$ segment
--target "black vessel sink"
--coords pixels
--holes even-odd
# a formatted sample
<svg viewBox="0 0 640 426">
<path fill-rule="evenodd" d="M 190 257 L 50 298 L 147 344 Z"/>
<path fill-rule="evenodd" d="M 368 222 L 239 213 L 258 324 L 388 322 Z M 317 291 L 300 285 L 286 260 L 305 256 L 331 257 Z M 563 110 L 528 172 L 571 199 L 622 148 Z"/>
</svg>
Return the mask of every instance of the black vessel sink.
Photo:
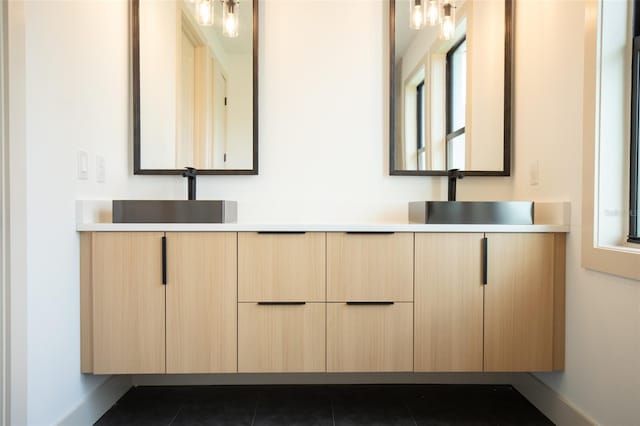
<svg viewBox="0 0 640 426">
<path fill-rule="evenodd" d="M 528 225 L 533 224 L 534 212 L 534 203 L 529 201 L 500 201 L 496 202 L 474 201 L 423 201 L 409 203 L 409 222 L 424 224 L 489 224 Z"/>
<path fill-rule="evenodd" d="M 237 221 L 237 202 L 225 200 L 113 200 L 112 209 L 112 223 L 233 223 Z"/>
</svg>

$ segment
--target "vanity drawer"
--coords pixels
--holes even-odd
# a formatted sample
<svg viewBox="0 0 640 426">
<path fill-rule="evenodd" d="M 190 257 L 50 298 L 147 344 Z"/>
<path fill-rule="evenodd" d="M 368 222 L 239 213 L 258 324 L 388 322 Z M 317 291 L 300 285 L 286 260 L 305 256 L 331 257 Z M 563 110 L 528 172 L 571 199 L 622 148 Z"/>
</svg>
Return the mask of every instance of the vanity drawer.
<svg viewBox="0 0 640 426">
<path fill-rule="evenodd" d="M 324 233 L 258 233 L 240 232 L 238 236 L 238 293 L 240 302 L 278 301 L 292 301 L 321 302 L 325 301 L 325 250 L 326 238 Z"/>
<path fill-rule="evenodd" d="M 410 233 L 327 233 L 327 300 L 334 302 L 359 301 L 384 301 L 407 302 L 413 301 L 413 281 L 414 235 Z"/>
<path fill-rule="evenodd" d="M 327 372 L 387 372 L 400 371 L 404 372 L 413 371 L 413 303 L 374 304 L 327 303 Z"/>
<path fill-rule="evenodd" d="M 322 372 L 326 371 L 325 354 L 325 303 L 311 303 L 297 302 L 300 304 L 274 304 L 240 303 L 238 307 L 238 372 Z"/>
</svg>

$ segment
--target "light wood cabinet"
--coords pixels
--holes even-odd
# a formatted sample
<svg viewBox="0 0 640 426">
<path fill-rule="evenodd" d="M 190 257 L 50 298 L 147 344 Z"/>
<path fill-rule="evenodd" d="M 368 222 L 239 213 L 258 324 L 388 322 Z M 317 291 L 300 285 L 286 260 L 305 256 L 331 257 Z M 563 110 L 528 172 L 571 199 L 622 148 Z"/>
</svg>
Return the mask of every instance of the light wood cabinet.
<svg viewBox="0 0 640 426">
<path fill-rule="evenodd" d="M 325 276 L 325 233 L 256 233 L 240 232 L 238 236 L 238 293 L 240 302 L 285 301 L 324 302 L 326 297 Z"/>
<path fill-rule="evenodd" d="M 166 238 L 166 251 L 163 255 L 163 238 L 165 234 L 161 232 L 98 232 L 84 234 L 81 238 L 81 371 L 94 374 L 205 373 L 237 371 L 236 279 L 237 269 L 236 233 L 167 233 Z"/>
<path fill-rule="evenodd" d="M 327 301 L 334 302 L 357 301 L 384 301 L 407 302 L 413 301 L 413 233 L 395 233 L 391 234 L 379 233 L 327 233 Z"/>
<path fill-rule="evenodd" d="M 415 371 L 483 371 L 483 318 L 482 247 L 483 234 L 431 234 L 423 233 L 415 236 L 415 350 Z"/>
<path fill-rule="evenodd" d="M 240 303 L 238 308 L 239 334 L 238 352 L 239 356 L 239 372 L 326 372 L 325 353 L 325 303 L 306 303 L 300 302 L 296 304 L 272 304 Z"/>
<path fill-rule="evenodd" d="M 564 301 L 565 234 L 487 234 L 488 264 L 484 317 L 485 349 L 484 371 L 546 371 L 564 368 Z"/>
<path fill-rule="evenodd" d="M 385 305 L 371 305 L 363 304 L 352 305 L 344 303 L 327 303 L 327 372 L 380 372 L 413 371 L 413 303 L 397 303 Z"/>
<path fill-rule="evenodd" d="M 162 260 L 161 245 L 162 233 L 119 233 L 94 233 L 87 242 L 90 255 L 89 273 L 91 288 L 91 315 L 92 329 L 82 334 L 92 342 L 82 346 L 92 348 L 92 359 L 83 363 L 85 368 L 90 367 L 94 374 L 165 373 L 165 291 L 162 281 Z"/>
<path fill-rule="evenodd" d="M 236 282 L 237 266 L 236 233 L 167 233 L 166 336 L 166 373 L 200 373 L 233 372 L 237 371 L 237 291 Z"/>
<path fill-rule="evenodd" d="M 565 234 L 544 233 L 350 233 L 160 232 L 84 232 L 80 234 L 81 372 L 97 374 L 210 373 L 222 372 L 366 372 L 547 371 L 564 369 Z"/>
</svg>

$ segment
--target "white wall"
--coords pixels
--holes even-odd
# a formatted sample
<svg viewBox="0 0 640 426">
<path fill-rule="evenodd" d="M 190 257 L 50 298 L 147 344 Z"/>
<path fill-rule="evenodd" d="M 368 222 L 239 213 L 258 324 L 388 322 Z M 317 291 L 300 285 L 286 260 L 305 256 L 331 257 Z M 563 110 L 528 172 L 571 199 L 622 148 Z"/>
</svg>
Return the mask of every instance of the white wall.
<svg viewBox="0 0 640 426">
<path fill-rule="evenodd" d="M 567 244 L 566 368 L 564 373 L 540 374 L 540 378 L 578 408 L 602 425 L 636 425 L 640 418 L 640 283 L 582 269 L 580 265 L 582 169 L 584 18 L 584 2 L 572 1 L 518 1 L 516 9 L 516 97 L 514 198 L 544 201 L 566 200 L 572 203 L 571 231 Z M 537 160 L 540 165 L 540 186 L 529 186 L 529 166 Z"/>
<path fill-rule="evenodd" d="M 186 183 L 179 177 L 132 176 L 131 144 L 129 135 L 128 48 L 128 6 L 126 2 L 32 1 L 25 3 L 25 20 L 13 22 L 12 32 L 25 32 L 26 167 L 19 176 L 26 176 L 26 190 L 28 357 L 28 424 L 51 424 L 68 414 L 102 379 L 79 374 L 78 239 L 74 223 L 74 200 L 88 198 L 184 198 Z M 406 201 L 445 197 L 444 178 L 388 177 L 386 1 L 271 0 L 261 3 L 260 58 L 260 176 L 199 177 L 199 198 L 238 199 L 241 222 L 327 222 L 406 221 Z M 573 223 L 569 243 L 567 298 L 567 372 L 540 376 L 582 410 L 604 424 L 633 424 L 638 414 L 640 284 L 582 270 L 579 265 L 581 168 L 583 8 L 582 2 L 522 0 L 517 3 L 516 60 L 515 177 L 464 179 L 459 185 L 459 199 L 502 199 L 569 200 L 573 202 Z M 79 148 L 90 152 L 90 181 L 76 181 L 76 155 Z M 95 155 L 104 155 L 107 166 L 107 184 L 95 184 Z M 541 185 L 528 186 L 528 163 L 536 158 L 541 164 Z M 12 189 L 20 189 L 20 181 L 13 181 Z"/>
</svg>

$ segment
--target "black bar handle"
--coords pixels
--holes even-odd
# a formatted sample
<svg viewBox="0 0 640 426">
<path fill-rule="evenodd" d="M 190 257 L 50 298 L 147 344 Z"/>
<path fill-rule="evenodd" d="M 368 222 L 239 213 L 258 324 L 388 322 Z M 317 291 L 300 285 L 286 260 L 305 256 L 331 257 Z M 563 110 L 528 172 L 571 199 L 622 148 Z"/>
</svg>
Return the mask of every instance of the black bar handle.
<svg viewBox="0 0 640 426">
<path fill-rule="evenodd" d="M 306 234 L 306 231 L 259 231 L 256 233 L 261 234 Z"/>
<path fill-rule="evenodd" d="M 483 285 L 487 285 L 488 279 L 488 239 L 489 238 L 485 237 L 482 240 L 482 283 Z"/>
<path fill-rule="evenodd" d="M 345 303 L 348 305 L 392 305 L 396 302 L 390 301 L 349 301 Z"/>
<path fill-rule="evenodd" d="M 391 231 L 347 231 L 346 234 L 365 234 L 363 235 L 370 234 L 374 235 L 378 234 L 382 235 L 389 234 L 395 234 L 395 232 Z"/>
<path fill-rule="evenodd" d="M 289 301 L 266 301 L 264 302 L 257 302 L 258 305 L 305 305 L 306 303 L 307 302 Z"/>
<path fill-rule="evenodd" d="M 167 251 L 166 236 L 163 236 L 162 239 L 162 284 L 165 285 L 167 284 Z"/>
</svg>

